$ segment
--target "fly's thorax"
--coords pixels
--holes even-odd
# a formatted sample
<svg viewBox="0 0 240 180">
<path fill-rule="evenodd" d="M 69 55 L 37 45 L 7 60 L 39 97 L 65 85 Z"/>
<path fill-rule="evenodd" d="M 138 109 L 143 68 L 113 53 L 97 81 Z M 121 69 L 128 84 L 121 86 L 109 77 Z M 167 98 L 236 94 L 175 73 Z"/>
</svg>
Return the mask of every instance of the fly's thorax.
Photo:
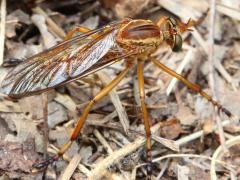
<svg viewBox="0 0 240 180">
<path fill-rule="evenodd" d="M 163 40 L 162 33 L 161 35 L 159 27 L 149 20 L 133 20 L 128 23 L 122 26 L 119 31 L 118 31 L 116 40 L 120 45 L 120 46 L 124 47 L 128 46 L 129 47 L 139 48 L 143 50 L 152 51 L 156 50 L 156 49 Z"/>
</svg>

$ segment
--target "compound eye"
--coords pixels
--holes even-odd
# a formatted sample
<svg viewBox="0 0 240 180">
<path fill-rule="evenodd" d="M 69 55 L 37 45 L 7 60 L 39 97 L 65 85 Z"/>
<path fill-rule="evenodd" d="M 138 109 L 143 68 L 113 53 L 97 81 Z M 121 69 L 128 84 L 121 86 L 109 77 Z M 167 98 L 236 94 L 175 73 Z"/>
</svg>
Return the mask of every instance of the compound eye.
<svg viewBox="0 0 240 180">
<path fill-rule="evenodd" d="M 175 35 L 173 41 L 172 51 L 177 52 L 179 52 L 182 48 L 182 43 L 183 43 L 181 35 Z"/>
</svg>

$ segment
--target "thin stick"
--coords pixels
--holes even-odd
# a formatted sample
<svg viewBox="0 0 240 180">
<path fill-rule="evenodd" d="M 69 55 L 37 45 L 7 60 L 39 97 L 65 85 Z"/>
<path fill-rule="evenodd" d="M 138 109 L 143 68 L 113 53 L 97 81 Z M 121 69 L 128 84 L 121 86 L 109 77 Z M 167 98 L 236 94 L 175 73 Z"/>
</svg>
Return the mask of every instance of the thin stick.
<svg viewBox="0 0 240 180">
<path fill-rule="evenodd" d="M 44 16 L 45 17 L 47 22 L 50 26 L 53 32 L 57 34 L 60 38 L 64 39 L 66 35 L 64 31 L 48 16 L 44 10 L 39 7 L 35 7 L 37 8 L 32 9 L 34 13 L 40 14 Z"/>
<path fill-rule="evenodd" d="M 109 91 L 109 96 L 118 114 L 119 119 L 124 129 L 125 133 L 128 133 L 129 127 L 129 121 L 126 111 L 121 102 L 120 98 L 115 89 L 113 89 L 110 93 Z M 110 82 L 110 80 L 109 76 L 103 71 L 97 73 L 99 77 L 104 84 L 108 84 L 106 83 Z"/>
<path fill-rule="evenodd" d="M 110 146 L 106 140 L 97 129 L 94 129 L 93 134 L 94 132 L 94 134 L 103 146 L 106 150 L 108 153 L 108 154 L 112 154 L 113 152 L 112 148 Z"/>
<path fill-rule="evenodd" d="M 184 144 L 185 144 L 198 138 L 202 136 L 203 134 L 204 136 L 204 132 L 205 131 L 201 130 L 196 132 L 192 134 L 191 134 L 188 136 L 186 136 L 180 139 L 175 141 L 175 144 L 181 146 Z M 222 125 L 225 126 L 230 124 L 234 122 L 231 120 L 226 120 L 222 122 Z M 213 131 L 217 129 L 217 126 L 216 126 L 212 129 Z"/>
<path fill-rule="evenodd" d="M 156 179 L 156 180 L 160 180 L 164 173 L 168 167 L 169 165 L 170 159 L 167 159 L 162 168 L 161 169 L 161 170 Z"/>
<path fill-rule="evenodd" d="M 226 6 L 227 5 L 217 3 L 217 8 L 218 12 L 219 12 L 223 14 L 239 21 L 240 21 L 240 13 L 239 9 L 236 9 L 232 7 Z"/>
<path fill-rule="evenodd" d="M 215 0 L 211 0 L 210 22 L 209 35 L 209 57 L 208 55 L 209 63 L 209 84 L 212 91 L 212 94 L 213 98 L 216 98 L 215 89 L 215 85 L 214 80 L 215 82 L 214 71 L 214 44 L 215 24 Z"/>
<path fill-rule="evenodd" d="M 210 21 L 209 38 L 209 44 L 210 42 L 209 49 L 209 81 L 210 87 L 212 91 L 212 95 L 214 99 L 217 99 L 215 88 L 215 83 L 214 83 L 216 79 L 215 80 L 214 62 L 215 58 L 214 53 L 214 44 L 215 26 L 216 8 L 216 0 L 211 0 L 211 12 Z M 216 114 L 214 110 L 213 115 L 213 120 L 216 120 L 218 126 L 220 139 L 222 145 L 225 150 L 226 152 L 227 150 L 227 149 L 225 145 L 225 140 L 223 128 L 222 126 L 220 117 L 217 115 Z"/>
<path fill-rule="evenodd" d="M 211 174 L 211 179 L 213 180 L 217 180 L 215 165 L 218 160 L 219 162 L 218 158 L 222 157 L 224 153 L 224 151 L 223 146 L 219 146 L 214 153 L 212 157 L 211 165 L 210 176 Z M 226 147 L 229 148 L 235 145 L 239 145 L 240 143 L 240 136 L 235 136 L 237 137 L 232 138 L 227 141 L 226 142 Z M 231 168 L 230 169 L 231 171 Z"/>
<path fill-rule="evenodd" d="M 80 163 L 78 163 L 78 169 L 82 172 L 83 172 L 87 177 L 90 172 L 85 166 Z M 56 155 L 59 150 L 58 148 L 51 144 L 49 148 L 48 147 L 48 152 Z M 63 158 L 64 160 L 69 162 L 71 161 L 70 157 L 65 154 L 64 153 Z"/>
<path fill-rule="evenodd" d="M 214 159 L 212 158 L 204 155 L 188 154 L 168 154 L 170 155 L 166 155 L 152 160 L 154 161 L 152 162 L 157 162 L 161 161 L 165 159 L 172 158 L 181 157 L 181 158 L 185 157 L 194 158 L 200 158 L 210 160 L 210 161 Z M 229 169 L 229 165 L 223 161 L 217 160 L 215 160 L 215 161 L 223 166 L 227 169 Z"/>
<path fill-rule="evenodd" d="M 111 147 L 110 146 L 107 141 L 97 129 L 96 128 L 93 132 L 94 134 L 106 150 L 107 151 L 109 155 L 113 153 L 113 151 Z M 121 170 L 120 165 L 121 164 L 117 163 L 117 166 L 120 171 L 121 172 L 123 176 L 125 176 L 124 172 Z M 124 178 L 127 179 L 127 177 Z"/>
<path fill-rule="evenodd" d="M 49 135 L 48 137 L 49 133 L 48 126 L 48 95 L 47 93 L 43 93 L 42 95 L 43 109 L 43 126 L 44 142 L 44 156 L 45 160 L 47 157 L 47 153 L 48 141 L 49 143 L 48 139 Z"/>
<path fill-rule="evenodd" d="M 76 154 L 75 154 L 73 158 L 71 160 L 69 164 L 64 171 L 59 179 L 62 180 L 69 180 L 73 174 L 75 170 L 78 166 L 80 162 L 81 158 L 80 154 L 78 153 Z"/>
<path fill-rule="evenodd" d="M 102 176 L 107 173 L 107 168 L 114 163 L 118 162 L 119 160 L 123 158 L 127 155 L 136 150 L 140 147 L 143 146 L 146 140 L 146 138 L 142 137 L 139 138 L 134 141 L 134 142 L 124 146 L 124 147 L 114 152 L 103 160 L 98 163 L 95 167 L 90 173 L 88 177 L 89 180 L 93 180 L 102 179 Z M 153 134 L 159 130 L 161 123 L 158 123 L 151 128 L 151 130 Z"/>
<path fill-rule="evenodd" d="M 184 68 L 189 62 L 191 58 L 193 55 L 193 50 L 191 49 L 189 49 L 180 65 L 179 66 L 176 71 L 177 73 L 181 74 Z M 170 94 L 173 89 L 175 85 L 176 83 L 177 85 L 178 80 L 175 78 L 173 78 L 169 84 L 169 85 L 166 91 L 167 96 Z"/>
<path fill-rule="evenodd" d="M 219 61 L 215 61 L 214 64 L 215 67 L 221 74 L 225 79 L 227 82 L 231 83 L 232 86 L 235 91 L 236 87 L 236 86 L 234 81 L 230 74 L 224 69 L 222 65 Z M 196 40 L 200 45 L 206 54 L 207 56 L 208 54 L 208 47 L 207 43 L 200 34 L 197 29 L 193 28 L 192 27 L 193 31 L 191 33 Z"/>
<path fill-rule="evenodd" d="M 5 33 L 6 17 L 6 0 L 2 0 L 1 3 L 1 17 L 0 32 L 0 65 L 2 65 L 4 56 L 4 47 L 5 37 Z"/>
</svg>

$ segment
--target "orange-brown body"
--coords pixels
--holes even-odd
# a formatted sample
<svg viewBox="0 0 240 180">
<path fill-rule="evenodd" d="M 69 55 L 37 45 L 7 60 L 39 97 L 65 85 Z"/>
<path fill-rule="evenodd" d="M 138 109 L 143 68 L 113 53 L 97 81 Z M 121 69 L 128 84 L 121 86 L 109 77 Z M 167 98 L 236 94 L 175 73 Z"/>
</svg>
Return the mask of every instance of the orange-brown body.
<svg viewBox="0 0 240 180">
<path fill-rule="evenodd" d="M 123 59 L 132 60 L 137 58 L 146 60 L 145 59 L 157 49 L 161 43 L 165 42 L 171 47 L 173 51 L 180 51 L 182 43 L 181 34 L 191 25 L 191 21 L 185 24 L 168 17 L 162 17 L 156 25 L 151 20 L 136 19 L 138 20 L 126 19 L 111 24 L 95 30 L 88 30 L 87 28 L 79 27 L 69 33 L 66 40 L 59 44 L 45 51 L 31 57 L 26 60 L 14 69 L 7 75 L 2 84 L 3 91 L 2 92 L 12 97 L 20 97 L 39 93 L 74 80 L 74 79 L 83 77 L 113 63 L 118 60 Z M 85 32 L 84 34 L 72 38 L 73 33 L 77 31 Z"/>
</svg>

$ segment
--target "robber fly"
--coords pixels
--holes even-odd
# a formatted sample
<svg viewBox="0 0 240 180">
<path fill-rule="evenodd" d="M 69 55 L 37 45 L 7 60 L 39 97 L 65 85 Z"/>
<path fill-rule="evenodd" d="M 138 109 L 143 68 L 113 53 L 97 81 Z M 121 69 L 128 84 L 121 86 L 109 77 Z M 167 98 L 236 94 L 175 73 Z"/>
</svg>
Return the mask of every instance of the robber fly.
<svg viewBox="0 0 240 180">
<path fill-rule="evenodd" d="M 181 34 L 194 25 L 194 21 L 190 20 L 186 23 L 181 22 L 171 17 L 162 16 L 156 24 L 149 20 L 137 19 L 138 20 L 126 19 L 112 23 L 96 30 L 92 30 L 82 27 L 78 27 L 67 34 L 67 39 L 55 46 L 47 50 L 33 56 L 27 59 L 9 72 L 2 83 L 1 87 L 3 92 L 13 98 L 19 98 L 40 93 L 82 77 L 86 76 L 95 72 L 116 62 L 121 60 L 125 61 L 125 69 L 119 74 L 104 88 L 93 98 L 85 108 L 76 125 L 68 141 L 59 151 L 57 155 L 50 158 L 43 162 L 35 164 L 34 167 L 40 169 L 46 166 L 56 160 L 63 155 L 77 137 L 84 124 L 87 117 L 93 105 L 109 93 L 127 74 L 134 64 L 137 64 L 137 73 L 139 85 L 139 90 L 141 102 L 141 108 L 143 115 L 143 120 L 147 138 L 146 143 L 147 159 L 148 163 L 147 170 L 148 174 L 151 174 L 151 162 L 152 158 L 151 151 L 151 139 L 150 123 L 145 102 L 143 70 L 143 65 L 145 61 L 151 61 L 158 67 L 182 82 L 188 87 L 201 95 L 208 100 L 221 111 L 231 117 L 231 113 L 217 102 L 213 100 L 211 96 L 202 91 L 199 85 L 190 82 L 174 71 L 170 69 L 150 55 L 157 50 L 161 44 L 166 43 L 170 46 L 172 50 L 176 52 L 182 49 L 182 39 Z M 82 35 L 73 36 L 74 32 L 82 32 Z"/>
</svg>

